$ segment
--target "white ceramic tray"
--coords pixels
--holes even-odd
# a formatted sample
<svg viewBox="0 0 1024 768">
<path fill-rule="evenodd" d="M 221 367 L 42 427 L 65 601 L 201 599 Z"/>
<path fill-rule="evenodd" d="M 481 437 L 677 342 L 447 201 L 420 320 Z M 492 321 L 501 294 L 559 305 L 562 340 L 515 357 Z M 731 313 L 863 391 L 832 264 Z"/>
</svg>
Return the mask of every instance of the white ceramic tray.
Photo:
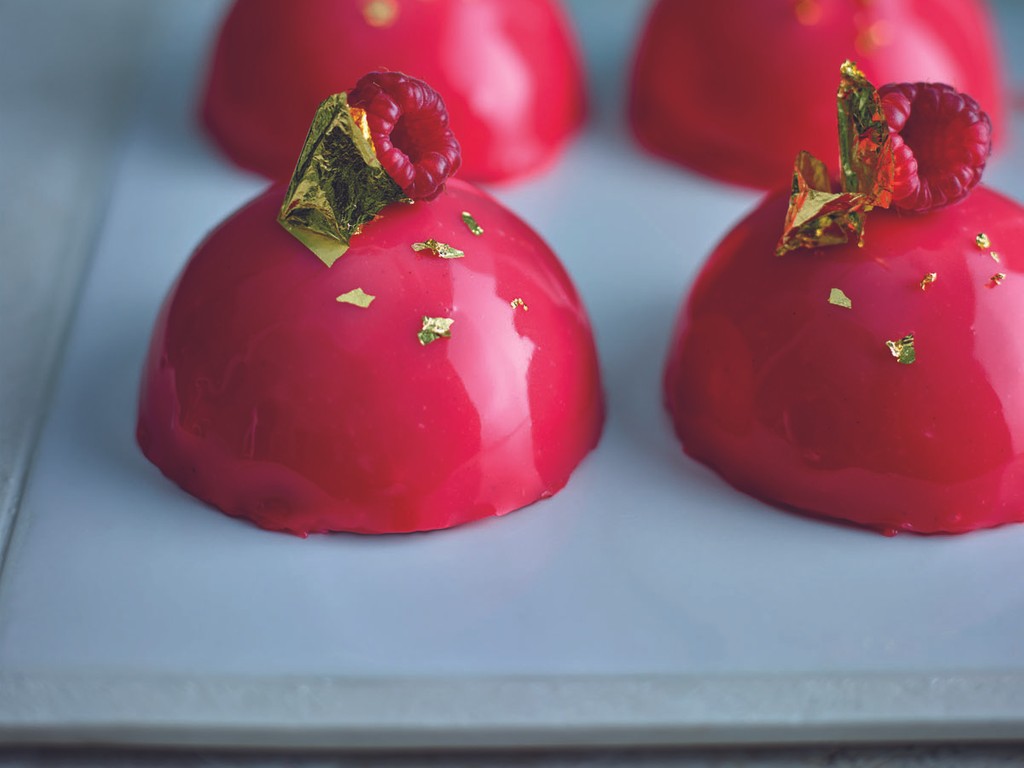
<svg viewBox="0 0 1024 768">
<path fill-rule="evenodd" d="M 198 134 L 191 120 L 196 83 L 218 10 L 200 1 L 166 7 L 148 85 L 120 161 L 104 226 L 83 290 L 0 582 L 0 741 L 363 747 L 754 743 L 1003 739 L 1024 737 L 1024 525 L 954 537 L 884 536 L 787 514 L 744 497 L 683 456 L 661 410 L 659 384 L 663 356 L 679 302 L 702 258 L 758 196 L 711 183 L 650 159 L 632 147 L 621 120 L 624 65 L 644 4 L 579 1 L 574 6 L 589 59 L 594 112 L 587 131 L 545 176 L 495 192 L 550 240 L 574 276 L 594 320 L 609 401 L 603 441 L 559 495 L 515 514 L 445 532 L 391 537 L 315 536 L 305 540 L 262 531 L 213 511 L 181 492 L 143 459 L 133 441 L 135 398 L 141 360 L 158 304 L 192 248 L 212 225 L 263 187 L 261 181 L 229 168 Z M 1016 148 L 996 160 L 987 179 L 1024 199 L 1024 155 L 1018 116 Z"/>
</svg>

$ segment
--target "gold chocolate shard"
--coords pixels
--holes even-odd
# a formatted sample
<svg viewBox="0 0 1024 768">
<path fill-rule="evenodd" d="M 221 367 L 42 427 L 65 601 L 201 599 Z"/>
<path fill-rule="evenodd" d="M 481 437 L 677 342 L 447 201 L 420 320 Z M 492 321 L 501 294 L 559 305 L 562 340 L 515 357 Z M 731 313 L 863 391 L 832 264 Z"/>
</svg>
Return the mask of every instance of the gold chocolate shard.
<svg viewBox="0 0 1024 768">
<path fill-rule="evenodd" d="M 790 202 L 782 235 L 776 249 L 777 256 L 801 247 L 813 248 L 847 243 L 856 235 L 858 246 L 863 245 L 864 215 L 874 207 L 889 207 L 892 199 L 895 162 L 889 130 L 877 91 L 853 63 L 847 60 L 841 67 L 841 80 L 837 95 L 841 174 L 841 192 L 833 192 L 824 162 L 803 151 L 796 157 Z"/>
<path fill-rule="evenodd" d="M 320 106 L 315 115 L 278 216 L 279 223 L 306 246 L 329 267 L 347 250 L 351 237 L 388 205 L 405 199 L 402 189 L 387 175 L 376 157 L 363 110 L 349 107 L 345 92 L 328 97 Z"/>
<path fill-rule="evenodd" d="M 466 253 L 446 243 L 440 242 L 433 238 L 430 238 L 423 242 L 413 243 L 411 247 L 415 251 L 430 251 L 436 256 L 445 259 L 463 258 Z"/>
<path fill-rule="evenodd" d="M 472 234 L 476 236 L 480 236 L 484 234 L 484 230 L 478 223 L 472 215 L 472 214 L 467 211 L 463 211 L 461 214 L 461 218 L 464 223 Z"/>
<path fill-rule="evenodd" d="M 901 364 L 913 364 L 916 360 L 916 353 L 913 333 L 909 333 L 897 341 L 887 340 L 885 343 L 893 357 Z"/>
<path fill-rule="evenodd" d="M 841 77 L 837 100 L 842 188 L 844 192 L 858 192 L 867 196 L 869 206 L 888 208 L 892 200 L 895 164 L 889 127 L 877 91 L 855 64 L 848 60 L 840 67 Z"/>
<path fill-rule="evenodd" d="M 799 247 L 810 248 L 846 243 L 853 237 L 859 238 L 863 230 L 863 212 L 866 208 L 868 198 L 858 193 L 832 193 L 825 164 L 806 151 L 800 151 L 795 162 L 791 195 L 784 225 L 784 230 L 776 248 L 776 255 L 780 256 Z"/>
<path fill-rule="evenodd" d="M 359 286 L 336 297 L 336 302 L 350 304 L 362 308 L 368 308 L 377 296 L 365 293 Z"/>
<path fill-rule="evenodd" d="M 422 316 L 422 328 L 417 334 L 420 343 L 425 346 L 435 341 L 440 338 L 449 338 L 451 335 L 451 327 L 454 321 L 452 318 Z"/>
<path fill-rule="evenodd" d="M 848 309 L 852 309 L 852 303 L 849 297 L 839 288 L 831 288 L 828 300 L 829 303 L 834 305 Z"/>
<path fill-rule="evenodd" d="M 937 277 L 937 272 L 931 272 L 925 274 L 920 283 L 921 290 L 926 290 L 928 286 L 936 281 Z"/>
</svg>

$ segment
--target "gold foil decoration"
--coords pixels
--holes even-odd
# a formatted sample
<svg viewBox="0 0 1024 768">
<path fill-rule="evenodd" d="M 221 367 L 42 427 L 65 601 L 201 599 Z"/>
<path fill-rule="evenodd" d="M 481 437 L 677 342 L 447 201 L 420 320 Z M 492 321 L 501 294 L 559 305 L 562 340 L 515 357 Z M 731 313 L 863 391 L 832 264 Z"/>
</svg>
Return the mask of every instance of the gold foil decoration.
<svg viewBox="0 0 1024 768">
<path fill-rule="evenodd" d="M 828 300 L 830 304 L 848 309 L 852 309 L 852 302 L 848 296 L 839 288 L 831 288 Z"/>
<path fill-rule="evenodd" d="M 335 297 L 337 302 L 350 304 L 362 308 L 368 308 L 377 296 L 366 293 L 359 287 Z"/>
<path fill-rule="evenodd" d="M 935 282 L 937 278 L 937 273 L 934 272 L 926 273 L 920 283 L 921 290 L 923 291 L 927 289 L 929 285 Z"/>
<path fill-rule="evenodd" d="M 863 211 L 868 201 L 863 195 L 843 192 L 837 193 L 832 192 L 826 167 L 821 161 L 806 151 L 801 151 L 795 162 L 792 189 L 782 235 L 776 247 L 776 255 L 781 256 L 790 251 L 799 248 L 812 248 L 847 243 L 852 238 L 860 239 L 863 231 Z"/>
<path fill-rule="evenodd" d="M 888 340 L 885 343 L 893 357 L 901 364 L 913 364 L 916 360 L 916 352 L 913 332 L 896 341 Z"/>
<path fill-rule="evenodd" d="M 484 234 L 484 229 L 480 226 L 472 215 L 472 214 L 467 211 L 463 211 L 461 214 L 461 218 L 463 222 L 472 234 L 476 236 L 480 236 Z"/>
<path fill-rule="evenodd" d="M 445 259 L 463 258 L 466 253 L 446 243 L 440 242 L 435 239 L 431 238 L 423 242 L 413 243 L 411 247 L 415 251 L 419 252 L 424 251 L 430 251 L 436 256 Z"/>
<path fill-rule="evenodd" d="M 990 278 L 991 282 L 995 285 L 1000 285 L 1007 277 L 1006 273 L 1001 272 L 997 272 Z"/>
<path fill-rule="evenodd" d="M 999 261 L 1000 263 L 1000 257 L 999 253 L 995 251 L 991 251 L 990 254 L 991 258 L 998 263 Z"/>
<path fill-rule="evenodd" d="M 888 125 L 876 90 L 852 62 L 846 61 L 841 67 L 841 80 L 837 96 L 840 147 L 841 191 L 834 192 L 824 163 L 804 150 L 796 157 L 790 200 L 783 231 L 775 252 L 780 256 L 797 248 L 814 248 L 847 243 L 855 236 L 859 245 L 863 245 L 864 215 L 874 207 L 888 207 L 892 202 L 894 159 Z"/>
<path fill-rule="evenodd" d="M 990 248 L 991 244 L 989 236 L 985 233 L 978 233 L 975 238 L 975 242 L 978 248 L 984 250 Z"/>
<path fill-rule="evenodd" d="M 514 309 L 520 307 L 525 311 L 529 311 L 529 308 L 521 297 L 515 297 L 510 302 L 510 306 Z"/>
<path fill-rule="evenodd" d="M 841 80 L 837 95 L 841 181 L 843 192 L 858 192 L 868 197 L 868 206 L 888 208 L 892 201 L 895 164 L 889 127 L 876 90 L 854 63 L 847 60 L 841 66 Z"/>
<path fill-rule="evenodd" d="M 451 327 L 454 321 L 452 318 L 422 316 L 422 328 L 417 334 L 420 344 L 425 346 L 435 341 L 440 338 L 450 338 L 451 334 Z"/>
<path fill-rule="evenodd" d="M 315 115 L 278 216 L 279 223 L 306 246 L 329 267 L 347 250 L 350 239 L 390 203 L 406 200 L 401 189 L 386 173 L 378 160 L 370 138 L 364 111 L 348 105 L 345 93 L 329 96 L 320 106 Z"/>
</svg>

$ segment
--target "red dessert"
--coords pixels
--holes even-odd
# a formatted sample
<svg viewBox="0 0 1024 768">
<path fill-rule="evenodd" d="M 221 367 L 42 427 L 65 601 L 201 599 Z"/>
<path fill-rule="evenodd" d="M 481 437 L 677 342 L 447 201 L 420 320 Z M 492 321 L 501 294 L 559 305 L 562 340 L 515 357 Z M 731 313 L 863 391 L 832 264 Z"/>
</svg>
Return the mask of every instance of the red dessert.
<svg viewBox="0 0 1024 768">
<path fill-rule="evenodd" d="M 202 103 L 202 117 L 207 129 L 228 155 L 241 166 L 276 179 L 290 176 L 314 109 L 325 97 L 350 86 L 368 69 L 401 70 L 430 83 L 442 93 L 463 147 L 463 178 L 478 181 L 502 181 L 532 173 L 550 162 L 583 121 L 585 106 L 584 86 L 578 52 L 565 16 L 555 0 L 312 0 L 296 4 L 274 0 L 236 0 L 225 20 L 217 42 Z"/>
<path fill-rule="evenodd" d="M 830 162 L 836 157 L 833 61 L 854 59 L 872 81 L 942 81 L 973 95 L 1000 126 L 1004 107 L 995 36 L 983 4 L 977 0 L 731 0 L 700 3 L 661 0 L 653 7 L 639 44 L 632 76 L 630 118 L 636 138 L 651 152 L 715 178 L 752 187 L 773 188 L 790 172 L 793 155 L 804 149 Z"/>
<path fill-rule="evenodd" d="M 863 249 L 853 244 L 774 256 L 788 195 L 774 194 L 731 232 L 711 255 L 678 322 L 665 375 L 666 402 L 687 454 L 713 468 L 737 488 L 767 501 L 815 514 L 844 519 L 885 531 L 961 532 L 1024 519 L 1024 352 L 1019 331 L 1024 295 L 1024 208 L 982 186 L 962 203 L 921 217 L 887 211 L 872 211 Z M 900 364 L 885 342 L 897 344 L 913 333 L 914 364 Z M 828 301 L 834 287 L 850 298 L 851 309 Z M 992 247 L 983 250 L 975 243 L 978 233 L 987 233 Z"/>
<path fill-rule="evenodd" d="M 806 193 L 803 176 L 790 194 L 773 194 L 725 237 L 705 265 L 679 318 L 665 373 L 665 400 L 685 452 L 713 468 L 737 488 L 775 504 L 816 515 L 838 518 L 887 532 L 956 533 L 1024 520 L 1024 352 L 1018 326 L 1024 299 L 1024 207 L 980 186 L 969 192 L 988 158 L 988 145 L 978 146 L 976 129 L 952 132 L 945 117 L 964 113 L 956 109 L 908 132 L 899 120 L 890 125 L 891 143 L 869 143 L 866 132 L 856 137 L 855 146 L 871 145 L 869 160 L 890 159 L 875 166 L 879 178 L 901 183 L 900 168 L 908 157 L 933 155 L 921 186 L 963 191 L 957 204 L 937 195 L 924 214 L 870 208 L 885 201 L 886 190 L 865 207 L 862 191 Z M 925 88 L 905 85 L 880 88 L 882 105 L 890 93 Z M 797 226 L 778 239 L 784 222 L 804 221 L 797 242 Z M 824 200 L 824 218 L 808 218 L 805 213 Z M 851 242 L 836 245 L 835 234 L 845 226 Z M 867 220 L 857 219 L 829 206 L 839 203 Z M 877 117 L 866 92 L 864 114 Z M 988 125 L 983 113 L 972 125 Z M 940 152 L 941 136 L 950 140 Z"/>
<path fill-rule="evenodd" d="M 435 167 L 451 142 L 436 124 L 402 134 L 378 131 L 379 144 L 400 148 L 399 164 L 428 202 L 391 202 L 350 239 L 348 250 L 329 268 L 278 222 L 286 185 L 273 186 L 220 225 L 194 253 L 159 314 L 142 378 L 137 439 L 147 457 L 185 490 L 234 516 L 246 517 L 262 527 L 299 534 L 327 531 L 378 533 L 436 529 L 509 512 L 556 493 L 599 437 L 603 414 L 596 356 L 588 319 L 570 280 L 554 254 L 530 228 L 486 194 L 463 182 L 436 178 L 433 188 L 422 188 L 423 170 Z M 384 74 L 376 79 L 398 104 L 410 91 Z"/>
</svg>

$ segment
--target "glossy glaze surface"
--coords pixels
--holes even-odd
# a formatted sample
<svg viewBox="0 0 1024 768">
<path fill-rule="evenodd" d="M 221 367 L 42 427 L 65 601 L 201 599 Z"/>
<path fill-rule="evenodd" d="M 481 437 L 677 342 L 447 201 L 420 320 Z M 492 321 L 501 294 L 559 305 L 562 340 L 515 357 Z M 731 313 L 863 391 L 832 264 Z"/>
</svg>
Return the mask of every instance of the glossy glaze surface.
<svg viewBox="0 0 1024 768">
<path fill-rule="evenodd" d="M 578 50 L 567 19 L 555 0 L 344 0 L 306 0 L 289 4 L 270 0 L 236 0 L 225 19 L 212 58 L 202 104 L 202 119 L 211 135 L 235 163 L 275 179 L 289 177 L 317 105 L 330 94 L 350 89 L 368 70 L 397 70 L 426 81 L 444 97 L 451 119 L 451 125 L 463 148 L 461 178 L 474 181 L 502 181 L 534 173 L 550 162 L 582 123 L 585 110 L 584 84 Z"/>
<path fill-rule="evenodd" d="M 832 166 L 838 156 L 835 97 L 841 61 L 853 59 L 876 85 L 905 81 L 945 82 L 973 96 L 992 119 L 998 145 L 1005 112 L 996 38 L 984 6 L 977 0 L 726 0 L 701 4 L 658 0 L 650 14 L 635 57 L 630 98 L 630 117 L 634 135 L 647 150 L 715 178 L 752 187 L 775 188 L 791 176 L 793 159 L 800 150 L 808 150 Z"/>
<path fill-rule="evenodd" d="M 786 206 L 786 196 L 776 193 L 727 235 L 706 264 L 680 317 L 665 373 L 665 401 L 686 452 L 715 469 L 733 485 L 765 500 L 818 515 L 840 518 L 885 531 L 960 532 L 1024 519 L 1024 337 L 1021 320 L 1024 303 L 1024 208 L 981 186 L 961 204 L 918 217 L 875 210 L 869 216 L 864 247 L 842 246 L 773 256 Z M 909 333 L 915 334 L 916 363 L 900 365 L 885 346 Z M 850 310 L 828 303 L 831 288 L 841 288 L 853 302 Z M 974 243 L 978 232 L 988 233 L 999 263 Z M 924 291 L 920 281 L 930 271 L 938 275 Z M 1007 276 L 998 286 L 990 278 L 999 271 Z"/>
<path fill-rule="evenodd" d="M 330 530 L 382 533 L 442 528 L 517 509 L 556 492 L 599 437 L 603 412 L 595 349 L 587 317 L 571 282 L 552 252 L 531 229 L 487 195 L 454 180 L 435 202 L 391 206 L 354 238 L 350 250 L 329 270 L 274 220 L 285 188 L 274 186 L 219 226 L 196 251 L 168 298 L 157 321 L 144 369 L 137 436 L 146 456 L 184 489 L 231 515 L 247 517 L 262 527 L 301 534 Z M 417 337 L 423 315 L 454 318 L 450 337 L 422 346 Z M 465 258 L 447 260 L 411 249 L 411 243 L 434 238 L 465 250 Z M 377 297 L 367 309 L 337 302 L 336 297 L 357 287 Z M 486 232 L 476 238 L 460 219 L 462 210 L 470 211 Z"/>
</svg>

